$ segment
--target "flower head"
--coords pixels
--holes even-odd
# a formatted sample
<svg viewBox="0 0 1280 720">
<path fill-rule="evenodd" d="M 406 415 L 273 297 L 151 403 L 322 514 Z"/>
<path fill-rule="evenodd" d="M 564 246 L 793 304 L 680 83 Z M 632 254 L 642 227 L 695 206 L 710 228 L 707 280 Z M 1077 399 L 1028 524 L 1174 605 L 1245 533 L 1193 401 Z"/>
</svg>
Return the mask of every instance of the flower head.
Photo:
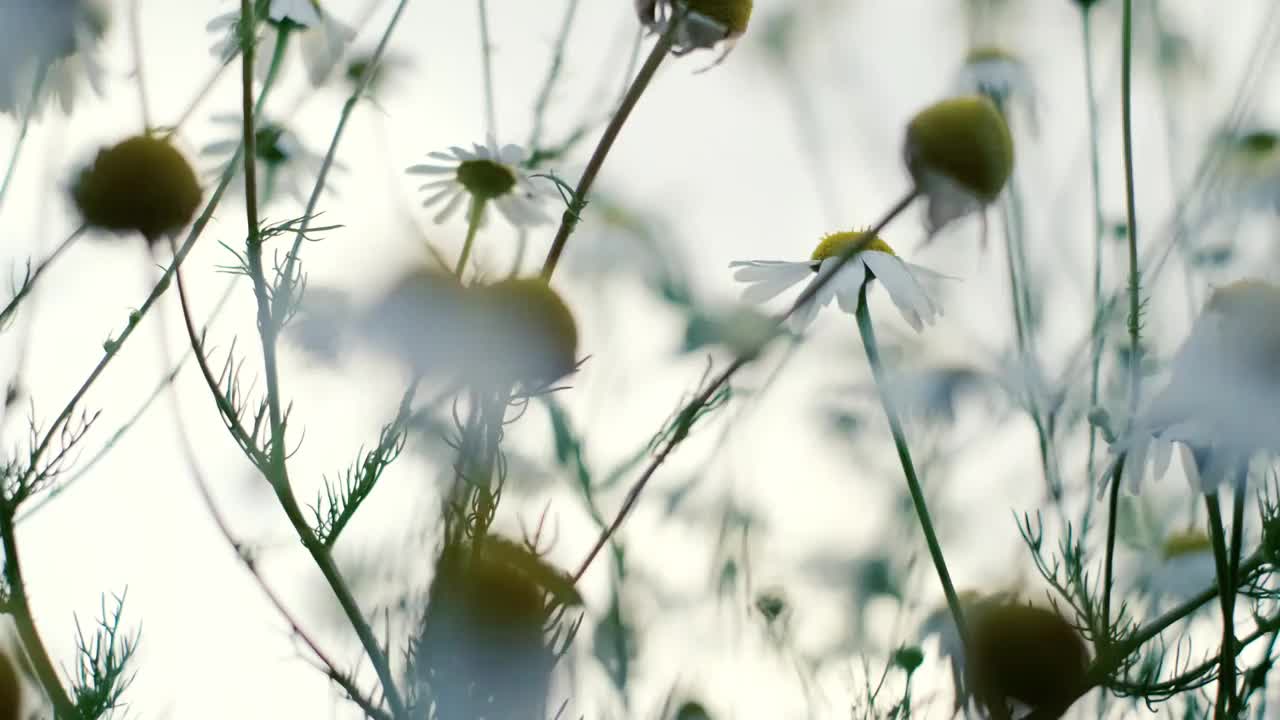
<svg viewBox="0 0 1280 720">
<path fill-rule="evenodd" d="M 272 30 L 260 39 L 255 68 L 260 78 L 266 77 L 281 34 L 300 34 L 301 55 L 311 84 L 319 86 L 327 79 L 344 54 L 356 32 L 328 13 L 318 0 L 269 0 L 265 24 Z M 213 48 L 212 52 L 225 61 L 233 56 L 240 44 L 236 29 L 240 19 L 239 11 L 232 11 L 215 18 L 206 25 L 207 30 L 225 35 Z"/>
<path fill-rule="evenodd" d="M 925 624 L 925 635 L 936 632 L 940 635 L 941 652 L 950 657 L 957 690 L 957 707 L 965 707 L 972 698 L 980 703 L 999 702 L 1023 708 L 1062 707 L 1074 699 L 1083 687 L 1089 660 L 1088 650 L 1077 628 L 1053 610 L 1022 602 L 1009 593 L 981 594 L 967 591 L 960 596 L 971 646 L 966 650 L 946 608 L 936 611 Z"/>
<path fill-rule="evenodd" d="M 286 126 L 268 118 L 259 118 L 254 137 L 259 203 L 269 203 L 277 197 L 277 191 L 283 188 L 296 202 L 305 203 L 323 164 L 324 157 L 305 146 L 294 132 Z M 211 143 L 202 148 L 200 155 L 218 160 L 212 171 L 216 175 L 221 175 L 226 169 L 241 141 L 241 115 L 232 113 L 214 115 L 213 121 L 228 128 L 229 137 Z M 331 166 L 336 171 L 345 170 L 345 165 L 336 159 Z M 237 180 L 242 181 L 242 167 L 237 167 Z"/>
<path fill-rule="evenodd" d="M 995 46 L 984 46 L 971 49 L 955 80 L 956 91 L 961 94 L 977 94 L 990 97 L 999 110 L 1007 112 L 1010 104 L 1016 101 L 1024 105 L 1033 131 L 1039 122 L 1036 113 L 1035 91 L 1030 74 L 1024 62 L 1014 54 Z"/>
<path fill-rule="evenodd" d="M 765 302 L 810 276 L 810 283 L 824 283 L 816 295 L 792 315 L 793 326 L 800 331 L 810 325 L 819 308 L 827 306 L 834 297 L 844 312 L 855 313 L 862 286 L 873 279 L 879 279 L 906 321 L 918 332 L 941 315 L 941 310 L 927 294 L 916 275 L 935 278 L 944 277 L 927 269 L 901 260 L 879 236 L 862 231 L 849 231 L 827 235 L 819 243 L 808 261 L 737 261 L 729 264 L 735 269 L 734 278 L 747 284 L 742 297 L 749 302 Z M 836 277 L 829 277 L 836 272 L 842 253 L 854 251 L 853 257 L 840 268 Z"/>
<path fill-rule="evenodd" d="M 1006 121 L 991 100 L 985 96 L 975 95 L 952 98 L 939 102 L 917 113 L 908 125 L 903 151 L 906 164 L 919 192 L 927 198 L 929 231 L 934 233 L 951 221 L 980 210 L 998 197 L 1012 172 L 1014 157 L 1013 143 Z"/>
<path fill-rule="evenodd" d="M 1243 133 L 1226 133 L 1217 140 L 1222 160 L 1217 172 L 1220 186 L 1210 199 L 1208 212 L 1245 209 L 1280 213 L 1280 135 L 1271 130 L 1254 130 Z"/>
<path fill-rule="evenodd" d="M 141 134 L 99 151 L 93 163 L 81 171 L 71 190 L 74 202 L 88 225 L 116 232 L 140 232 L 150 243 L 175 232 L 189 224 L 202 198 L 202 192 L 194 171 L 180 152 L 165 140 Z"/>
<path fill-rule="evenodd" d="M 636 12 L 642 24 L 655 34 L 665 32 L 671 22 L 675 21 L 687 6 L 687 15 L 677 30 L 673 44 L 673 52 L 678 55 L 702 48 L 712 48 L 723 42 L 729 43 L 721 57 L 731 49 L 731 45 L 746 31 L 753 9 L 753 0 L 635 0 Z"/>
<path fill-rule="evenodd" d="M 1280 451 L 1280 326 L 1275 319 L 1280 313 L 1280 287 L 1262 281 L 1244 280 L 1216 289 L 1171 362 L 1169 381 L 1134 421 L 1131 431 L 1112 447 L 1112 460 L 1103 476 L 1104 483 L 1114 475 L 1120 456 L 1127 455 L 1126 470 L 1135 486 L 1143 476 L 1148 452 L 1155 448 L 1157 477 L 1167 468 L 1173 443 L 1182 445 L 1185 469 L 1195 492 L 1214 492 L 1222 483 L 1242 481 L 1248 474 L 1250 461 L 1259 454 L 1270 455 Z"/>
<path fill-rule="evenodd" d="M 544 279 L 533 278 L 510 278 L 491 285 L 478 287 L 470 292 L 479 293 L 478 314 L 473 321 L 480 331 L 475 370 L 490 375 L 497 383 L 521 385 L 526 391 L 541 391 L 577 368 L 578 332 L 574 316 L 566 303 Z"/>
<path fill-rule="evenodd" d="M 554 628 L 554 608 L 582 605 L 571 579 L 525 546 L 497 537 L 488 536 L 472 540 L 458 539 L 447 541 L 437 561 L 422 623 L 411 647 L 412 677 L 420 702 L 434 706 L 438 717 L 487 717 L 498 718 L 543 717 L 557 651 L 548 631 Z"/>
<path fill-rule="evenodd" d="M 0 112 L 24 112 L 38 109 L 40 100 L 49 94 L 57 97 L 64 112 L 70 112 L 74 95 L 82 77 L 99 93 L 102 86 L 102 71 L 96 59 L 96 48 L 107 30 L 108 14 L 100 0 L 44 0 L 40 2 L 4 0 L 0 2 Z"/>
<path fill-rule="evenodd" d="M 441 224 L 454 214 L 465 197 L 470 198 L 468 216 L 477 202 L 483 203 L 486 210 L 490 204 L 495 205 L 507 220 L 517 226 L 531 226 L 547 222 L 548 218 L 537 205 L 537 194 L 520 167 L 525 151 L 517 145 L 498 146 L 491 137 L 485 146 L 474 144 L 470 151 L 454 145 L 448 152 L 432 152 L 427 155 L 441 164 L 420 164 L 409 167 L 406 172 L 410 174 L 438 177 L 418 188 L 431 193 L 422 203 L 425 208 L 444 203 L 434 221 Z"/>
</svg>

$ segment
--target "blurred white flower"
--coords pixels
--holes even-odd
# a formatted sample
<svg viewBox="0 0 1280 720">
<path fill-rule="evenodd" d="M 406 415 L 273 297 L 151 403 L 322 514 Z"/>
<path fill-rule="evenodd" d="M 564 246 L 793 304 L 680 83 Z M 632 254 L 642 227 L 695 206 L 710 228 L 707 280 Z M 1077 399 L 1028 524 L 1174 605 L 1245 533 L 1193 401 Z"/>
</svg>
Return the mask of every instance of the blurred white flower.
<svg viewBox="0 0 1280 720">
<path fill-rule="evenodd" d="M 1038 130 L 1035 89 L 1030 73 L 1022 60 L 1015 55 L 998 47 L 988 46 L 975 48 L 969 52 L 964 64 L 959 71 L 954 84 L 957 94 L 980 94 L 991 98 L 1003 112 L 1008 113 L 1012 104 L 1020 104 L 1024 109 L 1033 132 Z"/>
<path fill-rule="evenodd" d="M 1255 457 L 1269 458 L 1280 450 L 1280 322 L 1280 287 L 1259 280 L 1237 282 L 1215 290 L 1188 337 L 1171 362 L 1170 380 L 1133 422 L 1131 430 L 1112 447 L 1110 460 L 1102 478 L 1102 487 L 1113 477 L 1122 457 L 1131 487 L 1136 488 L 1143 477 L 1148 453 L 1154 453 L 1157 478 L 1167 469 L 1174 443 L 1181 444 L 1185 470 L 1194 492 L 1214 493 L 1221 484 L 1243 482 Z"/>
<path fill-rule="evenodd" d="M 347 46 L 355 37 L 355 31 L 328 13 L 317 0 L 269 0 L 266 24 L 271 31 L 259 35 L 255 70 L 260 79 L 266 77 L 279 40 L 280 30 L 288 30 L 286 42 L 293 42 L 292 36 L 300 33 L 301 54 L 311 85 L 320 85 L 328 78 L 345 53 Z M 240 17 L 239 11 L 235 10 L 216 17 L 205 26 L 208 31 L 225 35 L 210 51 L 225 62 L 233 56 L 238 46 L 237 27 Z"/>
<path fill-rule="evenodd" d="M 97 47 L 106 31 L 109 18 L 105 6 L 98 0 L 0 0 L 0 112 L 19 112 L 38 111 L 44 97 L 55 97 L 66 114 L 71 111 L 75 94 L 82 82 L 87 81 L 94 92 L 100 94 L 102 90 L 103 71 L 96 58 Z"/>
<path fill-rule="evenodd" d="M 1153 548 L 1150 557 L 1154 562 L 1149 565 L 1148 586 L 1149 592 L 1157 599 L 1185 600 L 1203 591 L 1214 584 L 1217 578 L 1216 567 L 1210 538 L 1201 530 L 1171 531 L 1158 548 Z"/>
<path fill-rule="evenodd" d="M 936 278 L 946 277 L 925 268 L 901 260 L 881 238 L 859 231 L 834 233 L 824 237 L 808 261 L 736 261 L 729 264 L 735 269 L 734 278 L 747 284 L 742 297 L 747 302 L 766 302 L 810 276 L 810 284 L 822 282 L 835 271 L 841 255 L 853 246 L 862 247 L 813 298 L 791 316 L 792 327 L 799 332 L 811 324 L 818 310 L 836 299 L 841 309 L 851 314 L 856 311 L 860 291 L 871 279 L 879 279 L 906 321 L 918 332 L 942 314 L 915 275 Z"/>
<path fill-rule="evenodd" d="M 284 126 L 263 117 L 255 133 L 255 155 L 258 174 L 258 192 L 260 202 L 267 203 L 276 198 L 278 191 L 285 190 L 296 202 L 305 203 L 322 166 L 324 156 L 305 147 L 294 133 Z M 211 119 L 216 123 L 227 126 L 231 136 L 225 139 L 212 142 L 201 149 L 201 155 L 218 161 L 211 174 L 218 175 L 225 171 L 227 162 L 233 155 L 240 142 L 241 117 L 237 114 L 217 114 Z M 345 165 L 336 159 L 331 168 L 336 171 L 345 171 Z M 237 182 L 243 182 L 242 168 L 238 168 Z M 331 181 L 326 187 L 332 187 Z"/>
<path fill-rule="evenodd" d="M 1244 133 L 1227 133 L 1217 139 L 1222 160 L 1216 171 L 1218 186 L 1207 201 L 1206 214 L 1233 213 L 1242 210 L 1251 210 L 1275 213 L 1280 212 L 1280 135 L 1270 130 L 1256 130 Z"/>
<path fill-rule="evenodd" d="M 483 211 L 487 216 L 488 205 L 493 204 L 511 224 L 520 227 L 546 223 L 550 220 L 538 205 L 538 196 L 529 179 L 520 167 L 526 152 L 519 146 L 510 144 L 499 147 L 491 136 L 484 146 L 473 144 L 471 151 L 454 145 L 448 152 L 431 152 L 427 156 L 440 164 L 417 164 L 406 169 L 406 173 L 439 178 L 421 185 L 419 190 L 432 193 L 421 203 L 428 208 L 444 203 L 434 219 L 437 224 L 447 221 L 459 207 L 464 197 L 469 197 L 467 217 L 471 215 L 476 202 L 484 202 Z"/>
</svg>

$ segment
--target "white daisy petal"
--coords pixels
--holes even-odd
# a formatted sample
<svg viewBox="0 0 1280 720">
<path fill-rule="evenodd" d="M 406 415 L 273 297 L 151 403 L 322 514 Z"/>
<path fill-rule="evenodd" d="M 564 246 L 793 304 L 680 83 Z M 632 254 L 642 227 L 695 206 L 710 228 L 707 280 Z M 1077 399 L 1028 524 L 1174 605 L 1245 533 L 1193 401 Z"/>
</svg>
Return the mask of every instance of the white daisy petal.
<svg viewBox="0 0 1280 720">
<path fill-rule="evenodd" d="M 318 25 L 302 35 L 301 47 L 309 78 L 313 86 L 319 86 L 328 77 L 345 52 L 347 44 L 354 38 L 355 32 L 326 13 Z"/>
<path fill-rule="evenodd" d="M 268 14 L 269 18 L 277 23 L 286 19 L 305 27 L 313 27 L 320 24 L 321 20 L 318 8 L 309 0 L 272 0 Z"/>
<path fill-rule="evenodd" d="M 464 161 L 476 159 L 476 156 L 471 152 L 459 146 L 451 146 L 449 149 L 450 151 L 456 159 Z"/>
<path fill-rule="evenodd" d="M 808 302 L 797 308 L 790 318 L 789 325 L 797 332 L 805 331 L 812 323 L 818 311 L 829 304 L 835 295 L 835 291 L 830 282 L 826 282 Z M 831 272 L 833 266 L 828 262 L 824 262 L 822 267 L 806 288 L 811 287 Z"/>
<path fill-rule="evenodd" d="M 456 172 L 457 168 L 434 165 L 422 164 L 418 164 L 406 168 L 405 172 L 409 174 L 424 175 L 434 175 L 447 174 Z"/>
<path fill-rule="evenodd" d="M 463 194 L 462 188 L 450 182 L 450 185 L 432 194 L 422 201 L 422 207 L 429 208 L 442 200 L 451 194 Z"/>
<path fill-rule="evenodd" d="M 895 305 L 907 321 L 919 333 L 922 329 L 922 319 L 924 324 L 932 324 L 939 313 L 937 308 L 901 260 L 891 255 L 875 251 L 868 251 L 861 254 L 865 263 L 881 282 Z"/>
<path fill-rule="evenodd" d="M 458 159 L 454 154 L 438 151 L 434 151 L 427 153 L 427 157 L 446 162 L 456 163 Z"/>
<path fill-rule="evenodd" d="M 436 224 L 440 224 L 448 220 L 454 213 L 463 198 L 468 195 L 464 192 L 458 190 L 437 215 L 432 219 Z"/>
<path fill-rule="evenodd" d="M 452 178 L 446 178 L 444 179 L 436 180 L 423 184 L 418 187 L 419 191 L 433 190 L 442 187 L 456 185 L 457 181 Z"/>
<path fill-rule="evenodd" d="M 788 268 L 795 274 L 797 282 L 808 274 L 813 272 L 812 264 L 807 262 L 775 261 L 735 261 L 730 263 L 729 267 L 735 269 L 733 276 L 735 280 L 750 281 L 773 277 L 777 271 L 783 268 Z"/>
<path fill-rule="evenodd" d="M 854 256 L 841 270 L 839 274 L 831 283 L 835 288 L 838 305 L 842 310 L 851 314 L 855 313 L 862 288 L 866 280 L 866 267 L 861 257 Z"/>
<path fill-rule="evenodd" d="M 743 301 L 755 303 L 767 302 L 812 274 L 812 272 L 807 265 L 795 263 L 779 263 L 764 267 L 742 267 L 734 273 L 735 279 L 748 283 L 742 294 Z"/>
<path fill-rule="evenodd" d="M 525 154 L 523 148 L 517 145 L 511 144 L 506 144 L 497 152 L 497 156 L 500 162 L 517 167 L 524 159 Z"/>
</svg>

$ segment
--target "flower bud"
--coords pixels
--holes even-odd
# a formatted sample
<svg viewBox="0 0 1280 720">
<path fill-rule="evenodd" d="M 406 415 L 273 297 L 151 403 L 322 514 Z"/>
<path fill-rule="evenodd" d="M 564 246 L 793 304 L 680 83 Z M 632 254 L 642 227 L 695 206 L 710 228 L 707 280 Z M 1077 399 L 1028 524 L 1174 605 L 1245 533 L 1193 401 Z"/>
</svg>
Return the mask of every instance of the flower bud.
<svg viewBox="0 0 1280 720">
<path fill-rule="evenodd" d="M 977 95 L 952 98 L 937 103 L 917 113 L 908 125 L 904 146 L 905 161 L 918 191 L 928 199 L 930 232 L 935 232 L 949 222 L 980 209 L 997 198 L 1011 175 L 1014 161 L 1013 143 L 1006 121 L 990 99 Z"/>
<path fill-rule="evenodd" d="M 558 293 L 540 278 L 511 278 L 471 291 L 479 293 L 480 315 L 473 321 L 479 324 L 478 331 L 483 334 L 477 360 L 485 366 L 478 370 L 491 374 L 492 381 L 522 385 L 527 392 L 541 390 L 573 371 L 577 366 L 578 332 L 573 314 Z"/>
<path fill-rule="evenodd" d="M 194 171 L 181 153 L 166 140 L 141 134 L 99 151 L 93 163 L 81 171 L 72 189 L 74 201 L 87 225 L 116 232 L 140 232 L 150 243 L 175 233 L 190 223 L 202 198 L 202 192 Z"/>
</svg>

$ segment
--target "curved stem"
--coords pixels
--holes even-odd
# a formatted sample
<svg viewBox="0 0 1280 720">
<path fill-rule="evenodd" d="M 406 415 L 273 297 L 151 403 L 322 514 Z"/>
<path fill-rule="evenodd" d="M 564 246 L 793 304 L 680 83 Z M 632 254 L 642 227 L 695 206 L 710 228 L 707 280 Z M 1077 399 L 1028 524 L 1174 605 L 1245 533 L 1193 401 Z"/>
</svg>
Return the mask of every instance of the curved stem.
<svg viewBox="0 0 1280 720">
<path fill-rule="evenodd" d="M 486 200 L 479 197 L 473 197 L 468 220 L 468 228 L 463 247 L 454 270 L 454 274 L 460 281 L 471 253 L 474 241 L 483 216 Z"/>
<path fill-rule="evenodd" d="M 1112 639 L 1111 634 L 1112 621 L 1111 614 L 1111 601 L 1113 585 L 1113 570 L 1117 528 L 1118 502 L 1120 487 L 1122 483 L 1126 459 L 1122 458 L 1117 461 L 1116 471 L 1111 481 L 1109 497 L 1104 565 L 1103 590 L 1102 636 L 1100 641 L 1104 646 L 1110 644 Z"/>
<path fill-rule="evenodd" d="M 8 322 L 16 311 L 19 305 L 34 287 L 39 278 L 55 261 L 79 239 L 87 229 L 87 225 L 81 225 L 68 236 L 47 258 L 39 263 L 26 279 L 22 286 L 0 312 L 0 329 Z"/>
<path fill-rule="evenodd" d="M 1127 233 L 1129 270 L 1128 277 L 1129 312 L 1128 325 L 1131 347 L 1129 401 L 1130 419 L 1136 412 L 1140 397 L 1140 308 L 1140 274 L 1137 250 L 1138 229 L 1137 225 L 1134 174 L 1132 126 L 1132 57 L 1133 34 L 1132 0 L 1124 0 L 1123 10 L 1122 73 L 1122 115 L 1126 205 L 1128 229 Z"/>
<path fill-rule="evenodd" d="M 644 64 L 633 80 L 620 105 L 607 126 L 587 165 L 564 214 L 541 271 L 542 278 L 549 280 L 554 272 L 569 238 L 579 223 L 581 212 L 585 209 L 589 192 L 624 124 L 674 43 L 675 34 L 683 23 L 686 10 L 679 13 L 669 23 L 667 28 L 659 37 Z"/>
<path fill-rule="evenodd" d="M 1234 599 L 1236 590 L 1232 582 L 1231 564 L 1228 558 L 1225 530 L 1223 525 L 1217 492 L 1204 495 L 1209 518 L 1210 532 L 1218 579 L 1218 593 L 1222 615 L 1222 637 L 1219 659 L 1218 687 L 1215 702 L 1215 720 L 1231 717 L 1228 713 L 1236 708 L 1236 669 L 1235 662 L 1236 646 L 1234 628 Z"/>
</svg>

